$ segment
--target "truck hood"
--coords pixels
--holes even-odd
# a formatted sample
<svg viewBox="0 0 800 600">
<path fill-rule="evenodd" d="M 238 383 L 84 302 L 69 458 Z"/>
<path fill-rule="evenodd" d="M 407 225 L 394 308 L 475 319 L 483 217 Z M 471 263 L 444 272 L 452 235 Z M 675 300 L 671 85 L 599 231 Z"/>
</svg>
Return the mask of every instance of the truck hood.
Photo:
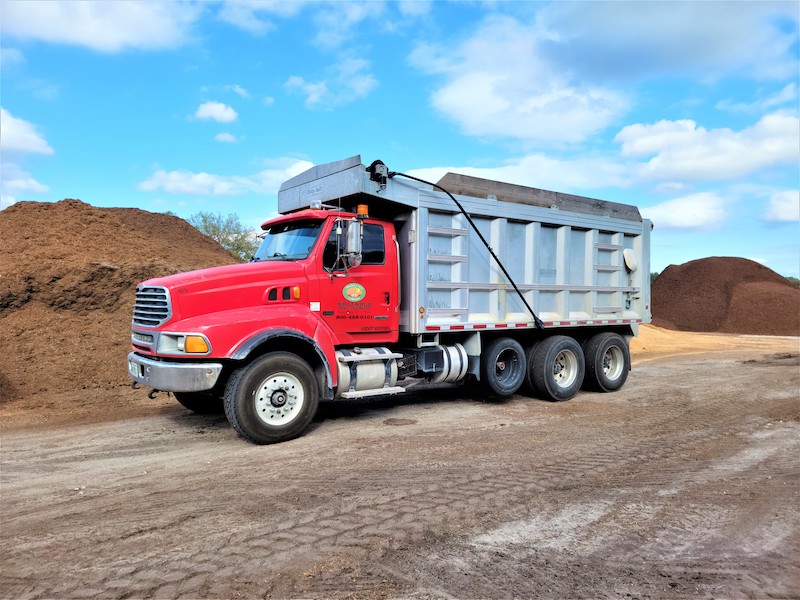
<svg viewBox="0 0 800 600">
<path fill-rule="evenodd" d="M 267 301 L 267 295 L 270 289 L 279 287 L 279 298 L 281 288 L 297 284 L 305 288 L 307 283 L 305 262 L 262 261 L 258 262 L 223 266 L 187 272 L 148 280 L 141 283 L 142 286 L 163 286 L 169 290 L 172 304 L 172 323 L 195 316 L 226 310 L 231 310 L 264 305 Z"/>
</svg>

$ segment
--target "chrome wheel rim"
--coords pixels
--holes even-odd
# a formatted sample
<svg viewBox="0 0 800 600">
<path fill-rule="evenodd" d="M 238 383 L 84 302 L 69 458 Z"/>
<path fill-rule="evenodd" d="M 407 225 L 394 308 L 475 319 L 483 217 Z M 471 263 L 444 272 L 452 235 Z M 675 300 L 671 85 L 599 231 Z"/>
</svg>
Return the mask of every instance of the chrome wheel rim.
<svg viewBox="0 0 800 600">
<path fill-rule="evenodd" d="M 553 364 L 553 377 L 556 385 L 562 388 L 568 388 L 572 386 L 576 380 L 578 373 L 578 358 L 573 352 L 566 350 L 562 350 L 556 357 Z"/>
<path fill-rule="evenodd" d="M 283 426 L 294 420 L 300 413 L 305 400 L 302 384 L 295 375 L 285 372 L 281 372 L 272 375 L 263 381 L 258 387 L 255 397 L 255 407 L 258 417 L 266 424 L 270 426 Z"/>
<path fill-rule="evenodd" d="M 612 346 L 607 349 L 602 358 L 602 370 L 606 377 L 611 381 L 615 381 L 622 375 L 624 362 L 624 358 L 622 350 L 616 346 Z"/>
</svg>

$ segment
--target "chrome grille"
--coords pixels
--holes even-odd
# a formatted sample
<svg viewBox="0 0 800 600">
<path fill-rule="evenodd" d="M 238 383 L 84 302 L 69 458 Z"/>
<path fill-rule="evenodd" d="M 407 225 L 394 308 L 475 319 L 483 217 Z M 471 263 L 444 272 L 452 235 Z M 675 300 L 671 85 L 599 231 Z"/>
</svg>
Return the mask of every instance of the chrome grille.
<svg viewBox="0 0 800 600">
<path fill-rule="evenodd" d="M 157 327 L 169 320 L 172 315 L 170 296 L 167 288 L 153 286 L 151 287 L 141 287 L 137 289 L 133 318 L 133 324 L 145 327 Z"/>
</svg>

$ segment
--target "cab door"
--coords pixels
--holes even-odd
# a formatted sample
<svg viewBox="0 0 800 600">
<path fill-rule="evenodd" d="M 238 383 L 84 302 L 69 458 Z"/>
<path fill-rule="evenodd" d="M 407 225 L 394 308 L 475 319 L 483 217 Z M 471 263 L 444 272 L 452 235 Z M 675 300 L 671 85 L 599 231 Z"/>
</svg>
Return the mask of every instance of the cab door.
<svg viewBox="0 0 800 600">
<path fill-rule="evenodd" d="M 322 318 L 337 335 L 341 344 L 397 342 L 399 322 L 399 271 L 398 254 L 394 228 L 391 223 L 369 220 L 363 222 L 362 261 L 358 266 L 345 266 L 342 256 L 347 223 L 345 219 L 339 234 L 335 224 L 326 243 L 318 264 L 320 300 L 320 311 Z"/>
</svg>

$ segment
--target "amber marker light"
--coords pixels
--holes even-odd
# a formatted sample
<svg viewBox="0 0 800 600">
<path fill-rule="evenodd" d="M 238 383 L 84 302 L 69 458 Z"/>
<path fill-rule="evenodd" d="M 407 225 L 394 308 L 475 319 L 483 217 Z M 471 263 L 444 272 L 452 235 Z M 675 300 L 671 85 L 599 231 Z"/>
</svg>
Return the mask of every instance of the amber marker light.
<svg viewBox="0 0 800 600">
<path fill-rule="evenodd" d="M 421 307 L 419 308 L 420 318 L 424 318 L 425 308 L 423 307 Z"/>
<path fill-rule="evenodd" d="M 192 335 L 188 335 L 185 339 L 185 352 L 190 353 L 198 353 L 203 354 L 209 352 L 208 342 L 202 336 Z"/>
<path fill-rule="evenodd" d="M 368 218 L 368 205 L 364 204 L 359 204 L 357 207 L 357 216 L 360 218 Z"/>
<path fill-rule="evenodd" d="M 294 300 L 300 300 L 301 296 L 301 290 L 300 286 L 296 285 L 292 287 L 292 296 Z"/>
</svg>

